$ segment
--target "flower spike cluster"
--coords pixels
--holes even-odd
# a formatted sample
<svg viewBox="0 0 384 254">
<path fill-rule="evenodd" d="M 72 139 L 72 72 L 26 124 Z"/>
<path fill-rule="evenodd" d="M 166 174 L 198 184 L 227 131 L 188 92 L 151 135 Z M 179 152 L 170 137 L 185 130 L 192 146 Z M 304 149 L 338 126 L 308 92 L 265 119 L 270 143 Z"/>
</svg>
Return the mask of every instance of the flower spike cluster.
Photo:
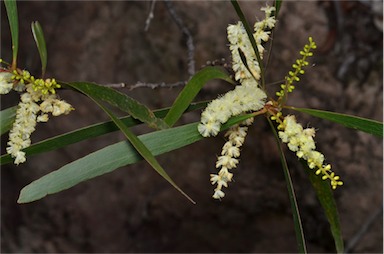
<svg viewBox="0 0 384 254">
<path fill-rule="evenodd" d="M 230 50 L 232 55 L 232 67 L 235 73 L 235 78 L 241 85 L 235 87 L 235 89 L 212 101 L 203 112 L 201 116 L 201 122 L 198 126 L 198 130 L 203 137 L 216 136 L 219 132 L 222 124 L 228 121 L 229 118 L 246 112 L 258 111 L 264 107 L 266 101 L 267 95 L 258 85 L 261 75 L 261 70 L 255 53 L 242 22 L 238 22 L 237 24 L 228 26 L 227 30 Z M 221 154 L 218 158 L 215 168 L 220 168 L 218 174 L 211 174 L 211 184 L 217 185 L 214 191 L 213 198 L 218 199 L 225 197 L 221 187 L 227 187 L 233 176 L 229 170 L 235 168 L 239 162 L 237 158 L 240 156 L 240 149 L 245 139 L 248 128 L 247 126 L 252 124 L 254 118 L 251 118 L 241 124 L 233 126 L 226 134 L 228 140 L 223 147 Z M 267 6 L 261 9 L 265 14 L 265 19 L 254 24 L 254 36 L 261 59 L 265 50 L 261 44 L 269 40 L 270 31 L 274 26 L 276 21 L 272 13 L 276 8 Z M 243 62 L 245 56 L 246 63 Z M 240 52 L 244 55 L 240 56 Z"/>
<path fill-rule="evenodd" d="M 301 124 L 297 123 L 294 115 L 287 115 L 282 121 L 278 118 L 272 116 L 272 120 L 279 122 L 278 129 L 279 130 L 278 134 L 283 143 L 287 143 L 289 149 L 296 153 L 297 157 L 306 160 L 308 165 L 312 169 L 316 169 L 316 175 L 322 174 L 322 180 L 330 179 L 332 188 L 335 189 L 339 186 L 344 184 L 343 183 L 338 175 L 337 177 L 334 172 L 331 171 L 331 164 L 324 164 L 324 159 L 325 159 L 323 154 L 315 150 L 316 146 L 314 140 L 315 132 L 314 128 L 303 128 Z"/>
<path fill-rule="evenodd" d="M 31 145 L 30 135 L 34 132 L 37 122 L 47 122 L 49 118 L 48 113 L 50 113 L 54 116 L 58 116 L 63 114 L 67 114 L 73 110 L 72 106 L 63 100 L 58 99 L 55 89 L 60 88 L 60 85 L 56 83 L 55 79 L 36 79 L 26 70 L 21 71 L 15 70 L 12 73 L 5 69 L 0 69 L 0 94 L 7 94 L 13 89 L 16 91 L 23 92 L 16 113 L 16 117 L 9 135 L 8 147 L 6 149 L 7 153 L 11 155 L 14 159 L 14 163 L 17 165 L 26 161 L 25 152 L 21 151 Z"/>
<path fill-rule="evenodd" d="M 227 121 L 231 116 L 235 116 L 248 111 L 256 111 L 262 109 L 265 103 L 266 95 L 264 91 L 260 89 L 257 80 L 260 80 L 260 68 L 253 48 L 242 23 L 240 21 L 235 25 L 229 25 L 227 29 L 228 37 L 230 44 L 230 48 L 232 55 L 232 67 L 235 72 L 235 79 L 241 83 L 241 86 L 236 86 L 235 89 L 218 98 L 210 103 L 202 114 L 201 118 L 201 122 L 198 127 L 200 134 L 205 137 L 215 136 L 219 133 L 221 125 Z M 271 13 L 276 9 L 268 6 L 261 9 L 265 12 L 266 18 L 263 20 L 255 23 L 255 31 L 254 35 L 261 58 L 264 51 L 262 43 L 268 41 L 270 32 L 265 30 L 274 28 L 275 20 Z M 242 61 L 238 50 L 244 53 L 249 69 L 252 73 L 250 73 Z"/>
</svg>

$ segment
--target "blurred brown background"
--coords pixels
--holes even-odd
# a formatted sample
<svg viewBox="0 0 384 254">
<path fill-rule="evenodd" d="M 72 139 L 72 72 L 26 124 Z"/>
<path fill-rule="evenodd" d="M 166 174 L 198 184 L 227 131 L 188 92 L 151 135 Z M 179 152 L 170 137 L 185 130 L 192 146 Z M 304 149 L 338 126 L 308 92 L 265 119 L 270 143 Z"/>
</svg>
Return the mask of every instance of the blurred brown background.
<svg viewBox="0 0 384 254">
<path fill-rule="evenodd" d="M 297 252 L 290 206 L 283 174 L 273 136 L 265 120 L 260 116 L 251 128 L 241 155 L 241 161 L 234 173 L 234 179 L 221 202 L 212 199 L 213 189 L 209 181 L 209 174 L 215 171 L 215 160 L 225 142 L 223 136 L 207 139 L 176 151 L 160 156 L 159 160 L 171 176 L 198 204 L 192 205 L 144 162 L 121 169 L 33 203 L 20 205 L 15 202 L 22 187 L 65 164 L 96 150 L 124 139 L 123 135 L 116 133 L 76 144 L 57 151 L 29 158 L 25 164 L 19 166 L 5 165 L 1 169 L 1 252 Z M 38 76 L 40 69 L 40 62 L 30 29 L 31 21 L 39 20 L 46 35 L 48 51 L 48 76 L 67 81 L 92 81 L 103 84 L 124 82 L 129 85 L 138 82 L 171 83 L 188 79 L 186 38 L 172 19 L 164 2 L 156 2 L 153 19 L 147 32 L 143 30 L 152 2 L 109 1 L 60 2 L 37 1 L 33 2 L 18 2 L 20 27 L 19 67 L 27 69 Z M 311 61 L 314 65 L 309 68 L 289 100 L 290 105 L 322 109 L 351 114 L 382 121 L 382 83 L 383 75 L 382 50 L 382 9 L 375 2 L 361 1 L 326 1 L 318 2 L 288 1 L 283 4 L 275 32 L 267 77 L 269 84 L 283 79 L 310 35 L 320 47 Z M 382 253 L 382 171 L 382 140 L 320 119 L 301 114 L 296 117 L 304 126 L 309 125 L 317 129 L 316 139 L 318 150 L 323 152 L 336 173 L 342 177 L 345 185 L 335 191 L 345 241 L 348 252 Z M 226 26 L 238 20 L 229 2 L 219 1 L 182 1 L 173 3 L 173 8 L 193 36 L 197 71 L 207 62 L 223 58 L 230 63 L 226 37 Z M 296 157 L 288 151 L 287 157 L 295 187 L 309 252 L 334 252 L 333 242 L 327 222 L 308 180 Z M 90 124 L 106 120 L 107 116 L 83 96 L 65 90 L 59 94 L 77 109 L 69 115 L 52 119 L 46 124 L 40 124 L 32 138 L 33 142 Z M 154 109 L 171 105 L 182 87 L 156 89 L 138 88 L 131 91 L 127 88 L 120 89 Z M 9 29 L 3 4 L 1 8 L 1 58 L 11 60 Z M 211 99 L 232 88 L 223 82 L 209 82 L 199 95 L 199 99 Z M 249 1 L 240 3 L 252 24 L 264 2 Z M 18 94 L 2 96 L 1 104 L 3 108 L 18 104 Z M 180 123 L 198 121 L 200 111 L 184 115 Z M 3 152 L 8 138 L 4 134 L 1 147 Z M 137 134 L 148 130 L 135 128 Z M 276 90 L 276 85 L 269 85 L 271 91 Z"/>
</svg>

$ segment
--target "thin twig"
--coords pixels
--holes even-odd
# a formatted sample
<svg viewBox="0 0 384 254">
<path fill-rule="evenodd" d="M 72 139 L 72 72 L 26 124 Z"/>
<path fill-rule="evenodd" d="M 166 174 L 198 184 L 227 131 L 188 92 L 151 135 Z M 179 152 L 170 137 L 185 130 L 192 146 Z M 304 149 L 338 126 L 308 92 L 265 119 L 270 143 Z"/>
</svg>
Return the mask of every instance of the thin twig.
<svg viewBox="0 0 384 254">
<path fill-rule="evenodd" d="M 187 39 L 186 45 L 188 50 L 188 68 L 189 80 L 195 73 L 195 66 L 194 53 L 195 49 L 192 36 L 190 32 L 176 12 L 171 1 L 165 0 L 166 6 L 172 18 Z M 115 88 L 123 88 L 128 87 L 130 91 L 137 88 L 149 88 L 153 89 L 160 88 L 171 88 L 179 86 L 183 86 L 186 85 L 187 81 L 180 81 L 173 83 L 167 83 L 163 82 L 159 83 L 146 83 L 140 81 L 133 85 L 126 85 L 125 83 L 105 84 L 104 86 Z M 154 9 L 156 0 L 152 0 L 151 4 L 150 11 L 146 20 L 145 32 L 149 29 L 151 21 L 154 17 Z"/>
<path fill-rule="evenodd" d="M 126 84 L 124 83 L 113 83 L 109 84 L 104 84 L 104 86 L 112 88 L 125 88 L 126 86 Z"/>
<path fill-rule="evenodd" d="M 135 85 L 131 85 L 128 90 L 132 90 L 138 88 L 149 88 L 153 89 L 160 88 L 171 88 L 179 86 L 184 86 L 188 82 L 184 81 L 180 81 L 173 83 L 167 83 L 163 82 L 159 83 L 146 83 L 138 81 Z"/>
<path fill-rule="evenodd" d="M 147 32 L 149 28 L 151 21 L 154 17 L 154 11 L 156 0 L 152 0 L 151 2 L 150 11 L 146 20 L 145 25 L 144 31 Z"/>
<path fill-rule="evenodd" d="M 140 81 L 133 85 L 128 85 L 124 83 L 118 83 L 104 84 L 103 86 L 109 87 L 112 88 L 129 88 L 130 91 L 137 88 L 149 88 L 153 89 L 160 88 L 172 88 L 186 85 L 187 82 L 185 81 L 180 81 L 173 83 L 167 83 L 163 82 L 159 83 L 146 83 Z"/>
<path fill-rule="evenodd" d="M 188 51 L 188 73 L 190 77 L 194 75 L 195 73 L 195 67 L 194 52 L 195 48 L 194 47 L 193 38 L 189 30 L 184 24 L 182 20 L 177 14 L 175 10 L 171 1 L 167 0 L 165 0 L 165 3 L 168 10 L 171 16 L 179 28 L 182 32 L 187 38 L 187 42 L 186 43 Z"/>
</svg>

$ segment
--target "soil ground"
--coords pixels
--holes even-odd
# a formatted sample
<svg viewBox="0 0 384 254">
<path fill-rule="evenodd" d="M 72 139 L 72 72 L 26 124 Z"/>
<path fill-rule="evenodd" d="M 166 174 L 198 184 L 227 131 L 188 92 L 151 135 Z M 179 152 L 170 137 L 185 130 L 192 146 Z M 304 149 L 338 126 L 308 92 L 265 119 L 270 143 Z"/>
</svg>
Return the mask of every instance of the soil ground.
<svg viewBox="0 0 384 254">
<path fill-rule="evenodd" d="M 122 168 L 106 175 L 83 183 L 73 188 L 32 203 L 20 205 L 15 202 L 22 187 L 65 164 L 124 138 L 121 134 L 117 133 L 79 143 L 58 151 L 29 158 L 25 164 L 18 166 L 6 165 L 1 168 L 1 252 L 280 252 L 297 252 L 292 216 L 279 156 L 273 138 L 265 119 L 259 117 L 250 130 L 241 155 L 241 161 L 234 174 L 235 180 L 226 191 L 226 196 L 221 202 L 211 199 L 212 187 L 209 182 L 209 174 L 215 171 L 215 161 L 225 141 L 223 136 L 208 139 L 158 157 L 171 176 L 198 204 L 192 205 L 159 176 L 144 162 Z M 20 47 L 19 66 L 39 74 L 39 59 L 30 30 L 31 21 L 39 20 L 44 30 L 48 48 L 48 75 L 67 81 L 92 81 L 102 84 L 120 83 L 133 84 L 137 82 L 170 83 L 188 79 L 186 40 L 171 17 L 164 2 L 156 2 L 153 19 L 147 32 L 143 31 L 152 2 L 96 1 L 73 2 L 36 1 L 32 2 L 18 2 L 20 25 Z M 282 80 L 310 35 L 318 43 L 319 49 L 306 73 L 288 101 L 291 106 L 315 108 L 356 115 L 381 121 L 383 112 L 382 31 L 380 16 L 372 6 L 359 2 L 343 1 L 334 5 L 333 1 L 319 2 L 288 1 L 283 4 L 274 36 L 267 77 L 269 83 Z M 298 122 L 317 128 L 316 145 L 346 184 L 334 192 L 338 206 L 344 239 L 349 253 L 383 253 L 382 193 L 383 173 L 382 140 L 329 122 L 298 113 Z M 226 62 L 230 62 L 226 36 L 226 26 L 238 20 L 230 4 L 223 1 L 179 1 L 172 5 L 194 38 L 196 69 L 211 61 L 224 58 Z M 305 173 L 294 155 L 286 151 L 302 217 L 309 252 L 335 252 L 328 224 Z M 77 109 L 67 117 L 59 117 L 39 126 L 33 137 L 33 142 L 107 119 L 103 112 L 83 97 L 67 90 L 59 94 Z M 121 90 L 154 109 L 171 105 L 181 87 L 156 89 L 142 88 Z M 1 51 L 3 59 L 10 59 L 10 37 L 4 9 L 1 5 Z M 223 82 L 210 82 L 199 95 L 199 99 L 211 99 L 232 88 Z M 259 9 L 264 3 L 254 1 L 240 2 L 248 18 L 254 22 Z M 17 104 L 18 94 L 1 97 L 2 109 Z M 180 123 L 198 121 L 200 111 L 184 115 Z M 2 137 L 3 152 L 7 137 Z M 135 128 L 137 134 L 148 130 Z M 269 85 L 271 91 L 276 90 L 276 85 Z"/>
</svg>

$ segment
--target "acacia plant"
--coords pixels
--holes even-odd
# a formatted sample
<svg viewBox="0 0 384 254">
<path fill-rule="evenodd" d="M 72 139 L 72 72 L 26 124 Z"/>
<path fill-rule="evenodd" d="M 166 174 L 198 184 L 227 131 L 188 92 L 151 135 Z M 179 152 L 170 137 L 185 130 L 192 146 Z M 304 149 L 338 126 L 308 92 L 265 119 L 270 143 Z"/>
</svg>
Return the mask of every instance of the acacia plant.
<svg viewBox="0 0 384 254">
<path fill-rule="evenodd" d="M 18 42 L 18 19 L 16 0 L 6 0 L 5 4 L 11 29 L 13 57 L 11 61 L 1 60 L 0 77 L 0 94 L 4 95 L 13 92 L 20 94 L 20 100 L 17 106 L 1 110 L 1 133 L 10 135 L 5 152 L 0 158 L 1 164 L 12 163 L 17 164 L 26 163 L 28 157 L 56 149 L 118 129 L 123 132 L 128 140 L 108 146 L 64 166 L 34 181 L 21 190 L 18 202 L 25 203 L 38 200 L 48 195 L 68 189 L 84 181 L 144 159 L 166 180 L 191 201 L 195 202 L 177 186 L 158 162 L 156 156 L 179 148 L 225 131 L 226 141 L 215 165 L 219 173 L 210 175 L 210 181 L 214 185 L 212 198 L 222 200 L 225 196 L 223 188 L 228 186 L 233 176 L 233 170 L 239 162 L 240 149 L 247 135 L 248 127 L 252 124 L 255 117 L 264 117 L 268 121 L 280 152 L 281 160 L 291 204 L 299 252 L 307 252 L 294 190 L 285 156 L 282 147 L 283 142 L 300 159 L 328 219 L 337 252 L 343 252 L 343 243 L 337 210 L 332 191 L 343 184 L 339 176 L 334 173 L 322 153 L 316 150 L 314 127 L 304 128 L 297 120 L 295 115 L 285 113 L 286 109 L 302 112 L 381 137 L 383 133 L 383 124 L 376 121 L 348 115 L 315 109 L 297 108 L 287 104 L 288 95 L 293 91 L 316 49 L 316 44 L 310 36 L 308 42 L 299 53 L 300 57 L 295 61 L 276 94 L 267 94 L 265 75 L 265 48 L 273 32 L 281 5 L 281 1 L 276 0 L 273 6 L 265 6 L 261 8 L 265 16 L 251 26 L 246 19 L 237 1 L 230 1 L 240 20 L 235 24 L 228 25 L 227 32 L 232 59 L 232 76 L 224 68 L 209 66 L 201 69 L 191 77 L 171 107 L 152 111 L 144 105 L 124 94 L 109 87 L 87 82 L 66 82 L 44 77 L 47 64 L 47 52 L 42 28 L 38 22 L 32 22 L 32 31 L 40 55 L 42 66 L 41 78 L 37 78 L 17 64 Z M 69 114 L 73 109 L 70 104 L 60 99 L 57 94 L 64 88 L 89 97 L 110 117 L 111 121 L 85 127 L 35 143 L 31 143 L 31 136 L 39 122 L 47 122 L 50 117 Z M 221 79 L 234 85 L 232 90 L 209 102 L 191 103 L 205 83 L 213 79 Z M 173 127 L 178 120 L 186 111 L 202 109 L 201 121 Z M 137 137 L 129 128 L 139 124 L 146 124 L 155 131 Z M 119 118 L 105 105 L 109 105 L 129 114 L 125 117 Z"/>
</svg>

